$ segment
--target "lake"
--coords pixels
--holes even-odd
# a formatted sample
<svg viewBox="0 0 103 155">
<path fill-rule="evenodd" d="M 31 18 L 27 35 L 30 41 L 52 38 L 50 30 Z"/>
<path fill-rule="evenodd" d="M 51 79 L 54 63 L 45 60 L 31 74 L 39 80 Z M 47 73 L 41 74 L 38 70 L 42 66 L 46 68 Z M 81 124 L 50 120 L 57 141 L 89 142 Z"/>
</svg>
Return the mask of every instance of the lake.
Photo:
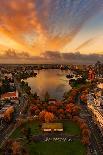
<svg viewBox="0 0 103 155">
<path fill-rule="evenodd" d="M 70 91 L 71 87 L 69 84 L 69 82 L 67 78 L 66 77 L 67 74 L 71 72 L 68 70 L 69 71 L 64 71 L 57 69 L 48 69 L 46 70 L 34 71 L 37 72 L 37 76 L 35 77 L 31 77 L 24 81 L 28 82 L 28 83 L 31 88 L 31 92 L 33 93 L 37 92 L 37 93 L 40 97 L 41 99 L 44 96 L 45 92 L 49 92 L 51 98 L 62 99 L 64 92 Z"/>
</svg>

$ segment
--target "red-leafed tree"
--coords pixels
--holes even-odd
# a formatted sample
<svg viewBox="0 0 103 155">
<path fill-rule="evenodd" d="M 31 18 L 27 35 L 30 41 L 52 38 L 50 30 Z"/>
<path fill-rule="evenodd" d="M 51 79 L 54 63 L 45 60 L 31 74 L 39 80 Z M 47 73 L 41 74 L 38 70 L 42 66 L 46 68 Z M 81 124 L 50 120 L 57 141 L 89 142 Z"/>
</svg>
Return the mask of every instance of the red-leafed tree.
<svg viewBox="0 0 103 155">
<path fill-rule="evenodd" d="M 50 112 L 46 112 L 45 115 L 45 122 L 48 123 L 53 121 L 54 119 L 54 114 Z"/>
<path fill-rule="evenodd" d="M 36 110 L 38 110 L 38 106 L 34 105 L 30 107 L 30 114 L 33 115 L 34 115 Z"/>
<path fill-rule="evenodd" d="M 49 112 L 53 112 L 53 113 L 57 112 L 57 107 L 54 105 L 49 105 L 51 106 L 47 106 L 49 107 L 47 108 Z"/>
<path fill-rule="evenodd" d="M 48 122 L 46 123 L 51 122 L 54 120 L 54 114 L 50 112 L 46 111 L 42 111 L 41 113 L 40 111 L 39 118 L 42 122 L 43 121 Z"/>
</svg>

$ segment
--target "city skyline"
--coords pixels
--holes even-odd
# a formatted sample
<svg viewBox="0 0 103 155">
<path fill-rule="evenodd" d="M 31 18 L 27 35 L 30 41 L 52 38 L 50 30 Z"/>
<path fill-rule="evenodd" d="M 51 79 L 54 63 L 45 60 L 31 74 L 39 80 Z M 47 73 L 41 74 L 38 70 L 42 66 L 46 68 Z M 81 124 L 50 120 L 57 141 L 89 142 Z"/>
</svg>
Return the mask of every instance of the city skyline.
<svg viewBox="0 0 103 155">
<path fill-rule="evenodd" d="M 75 54 L 77 51 L 83 54 L 103 54 L 103 44 L 102 46 L 103 39 L 103 35 L 102 37 L 103 31 L 103 1 L 101 0 L 56 0 L 14 0 L 1 0 L 0 3 L 0 47 L 1 59 L 7 55 L 7 50 L 9 49 L 15 49 L 14 58 L 24 52 L 24 61 L 28 61 L 26 59 L 30 54 L 30 57 L 38 57 L 42 58 L 45 54 L 45 51 L 59 51 L 62 53 L 71 53 Z M 11 51 L 11 55 L 13 54 Z M 10 56 L 10 50 L 9 51 Z"/>
</svg>

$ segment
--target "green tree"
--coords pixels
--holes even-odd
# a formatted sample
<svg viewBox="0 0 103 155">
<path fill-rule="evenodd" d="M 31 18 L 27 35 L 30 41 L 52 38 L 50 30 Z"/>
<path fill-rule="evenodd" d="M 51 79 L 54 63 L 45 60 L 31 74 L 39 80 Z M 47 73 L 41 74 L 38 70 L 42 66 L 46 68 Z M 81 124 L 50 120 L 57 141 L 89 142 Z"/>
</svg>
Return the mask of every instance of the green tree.
<svg viewBox="0 0 103 155">
<path fill-rule="evenodd" d="M 50 98 L 50 96 L 48 92 L 46 92 L 44 96 L 45 103 L 46 102 L 48 102 Z"/>
</svg>

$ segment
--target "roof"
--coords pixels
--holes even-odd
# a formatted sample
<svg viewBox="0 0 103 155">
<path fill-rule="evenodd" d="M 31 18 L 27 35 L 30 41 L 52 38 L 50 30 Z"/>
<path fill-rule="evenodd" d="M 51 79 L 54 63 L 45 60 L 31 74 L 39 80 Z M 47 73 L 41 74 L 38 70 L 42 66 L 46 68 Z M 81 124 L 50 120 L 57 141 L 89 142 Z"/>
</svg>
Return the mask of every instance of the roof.
<svg viewBox="0 0 103 155">
<path fill-rule="evenodd" d="M 42 129 L 52 129 L 50 130 L 59 129 L 63 129 L 63 124 L 61 123 L 43 123 L 42 125 Z"/>
<path fill-rule="evenodd" d="M 4 117 L 5 112 L 14 108 L 12 107 L 14 106 L 8 105 L 4 106 L 0 111 L 0 118 Z"/>
<path fill-rule="evenodd" d="M 1 95 L 1 99 L 11 98 L 15 98 L 18 97 L 17 92 L 8 92 L 6 93 Z"/>
<path fill-rule="evenodd" d="M 49 99 L 49 101 L 58 101 L 55 99 Z"/>
</svg>

